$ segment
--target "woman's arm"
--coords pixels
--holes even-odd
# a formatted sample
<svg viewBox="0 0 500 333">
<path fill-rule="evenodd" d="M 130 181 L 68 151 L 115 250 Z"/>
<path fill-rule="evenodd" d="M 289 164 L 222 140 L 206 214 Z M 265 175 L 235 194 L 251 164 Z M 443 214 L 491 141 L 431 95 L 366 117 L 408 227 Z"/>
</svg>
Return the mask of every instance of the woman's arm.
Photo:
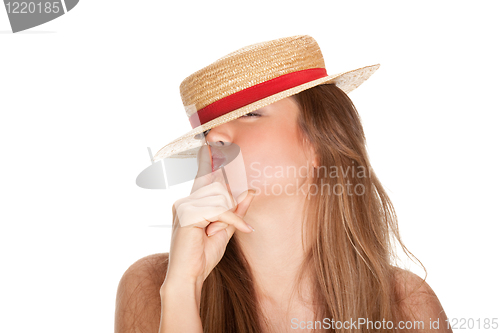
<svg viewBox="0 0 500 333">
<path fill-rule="evenodd" d="M 171 333 L 182 332 L 203 333 L 203 330 L 200 315 L 201 284 L 197 284 L 186 281 L 175 281 L 167 277 L 164 283 L 160 289 L 161 303 L 161 316 L 159 333 Z"/>
<path fill-rule="evenodd" d="M 168 265 L 168 253 L 150 255 L 139 260 L 132 264 L 124 273 L 119 283 L 117 293 L 115 311 L 115 333 L 158 333 L 160 323 L 161 305 L 161 299 L 159 293 L 160 286 L 162 285 Z"/>
<path fill-rule="evenodd" d="M 149 333 L 202 332 L 199 311 L 202 285 L 195 287 L 184 282 L 177 283 L 169 279 L 165 279 L 168 268 L 168 253 L 160 253 L 145 257 L 137 261 L 128 268 L 119 282 L 116 301 L 115 316 L 115 333 Z"/>
<path fill-rule="evenodd" d="M 165 277 L 168 269 L 168 253 L 149 255 L 137 261 L 128 268 L 119 282 L 116 301 L 115 316 L 115 333 L 173 333 L 182 332 L 203 333 L 199 314 L 202 284 L 190 284 L 185 281 L 176 281 L 171 277 Z"/>
</svg>

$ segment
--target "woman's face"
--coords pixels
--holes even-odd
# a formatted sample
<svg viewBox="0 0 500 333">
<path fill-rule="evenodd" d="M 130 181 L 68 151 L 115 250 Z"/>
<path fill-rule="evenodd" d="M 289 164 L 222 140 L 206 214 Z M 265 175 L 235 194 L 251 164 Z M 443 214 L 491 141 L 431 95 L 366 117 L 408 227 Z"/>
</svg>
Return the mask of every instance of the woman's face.
<svg viewBox="0 0 500 333">
<path fill-rule="evenodd" d="M 240 147 L 244 162 L 247 177 L 248 187 L 257 190 L 256 195 L 277 196 L 296 195 L 299 187 L 304 184 L 312 168 L 312 150 L 309 146 L 304 150 L 297 122 L 300 109 L 293 98 L 289 97 L 245 115 L 239 118 L 211 129 L 205 139 L 210 142 L 223 141 L 238 145 Z"/>
</svg>

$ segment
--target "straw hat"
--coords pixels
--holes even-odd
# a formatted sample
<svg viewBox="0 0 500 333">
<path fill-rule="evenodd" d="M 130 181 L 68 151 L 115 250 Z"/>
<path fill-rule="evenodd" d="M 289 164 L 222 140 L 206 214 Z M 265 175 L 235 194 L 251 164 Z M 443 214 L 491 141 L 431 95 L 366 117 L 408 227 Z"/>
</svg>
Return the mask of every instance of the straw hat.
<svg viewBox="0 0 500 333">
<path fill-rule="evenodd" d="M 292 95 L 321 84 L 334 84 L 346 93 L 351 92 L 364 82 L 379 68 L 379 64 L 333 75 L 327 75 L 322 54 L 318 44 L 312 37 L 304 35 L 283 38 L 251 45 L 231 53 L 187 77 L 180 85 L 180 91 L 185 110 L 193 129 L 160 149 L 154 156 L 154 161 L 168 157 L 177 158 L 188 158 L 195 157 L 198 150 L 205 142 L 203 132 Z"/>
</svg>

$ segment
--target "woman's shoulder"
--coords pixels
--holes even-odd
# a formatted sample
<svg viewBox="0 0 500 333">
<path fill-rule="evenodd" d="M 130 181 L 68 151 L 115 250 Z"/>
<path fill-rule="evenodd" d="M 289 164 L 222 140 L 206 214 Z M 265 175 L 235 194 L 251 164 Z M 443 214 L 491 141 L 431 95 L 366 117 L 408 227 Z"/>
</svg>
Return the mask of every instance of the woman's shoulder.
<svg viewBox="0 0 500 333">
<path fill-rule="evenodd" d="M 396 266 L 392 266 L 395 285 L 396 290 L 400 296 L 408 297 L 412 294 L 417 293 L 434 293 L 430 287 L 426 282 L 426 281 L 416 274 L 410 271 Z"/>
<path fill-rule="evenodd" d="M 146 280 L 150 281 L 154 284 L 163 283 L 168 266 L 169 252 L 165 253 L 158 253 L 149 255 L 142 258 L 136 261 L 127 269 L 123 275 L 122 280 L 125 278 L 129 280 L 134 279 L 138 279 L 142 281 Z"/>
<path fill-rule="evenodd" d="M 443 326 L 435 332 L 449 332 L 444 325 L 447 318 L 443 308 L 436 294 L 427 282 L 416 274 L 410 271 L 397 267 L 393 266 L 393 272 L 395 287 L 397 301 L 400 307 L 406 315 L 414 319 L 429 322 L 429 318 L 435 320 L 439 319 Z"/>
<path fill-rule="evenodd" d="M 169 252 L 164 252 L 166 253 L 159 253 L 148 255 L 140 259 L 133 263 L 130 267 L 137 268 L 142 268 L 142 269 L 150 267 L 152 265 L 166 265 L 168 262 Z"/>
<path fill-rule="evenodd" d="M 165 278 L 168 265 L 168 253 L 157 253 L 142 258 L 133 263 L 124 273 L 118 285 L 115 309 L 115 332 L 147 332 L 158 331 L 160 321 L 161 309 L 160 288 Z"/>
<path fill-rule="evenodd" d="M 430 301 L 439 302 L 436 295 L 428 283 L 418 275 L 408 270 L 393 266 L 393 273 L 397 300 L 407 306 L 413 306 L 420 302 L 433 303 Z"/>
<path fill-rule="evenodd" d="M 136 261 L 128 267 L 121 278 L 118 287 L 118 297 L 139 290 L 146 291 L 159 290 L 165 278 L 168 265 L 168 253 L 159 253 L 146 256 Z"/>
</svg>

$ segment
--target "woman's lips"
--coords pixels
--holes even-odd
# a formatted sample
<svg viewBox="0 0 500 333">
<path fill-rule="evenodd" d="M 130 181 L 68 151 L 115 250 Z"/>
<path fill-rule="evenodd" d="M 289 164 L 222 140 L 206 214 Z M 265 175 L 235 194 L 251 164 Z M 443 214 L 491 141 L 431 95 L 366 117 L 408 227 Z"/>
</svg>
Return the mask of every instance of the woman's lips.
<svg viewBox="0 0 500 333">
<path fill-rule="evenodd" d="M 226 158 L 224 157 L 221 158 L 221 157 L 212 156 L 212 170 L 213 172 L 220 168 L 226 161 Z"/>
<path fill-rule="evenodd" d="M 216 171 L 228 161 L 228 157 L 226 155 L 227 151 L 223 151 L 229 147 L 229 144 L 228 147 L 210 146 L 210 151 L 212 159 L 212 171 Z"/>
</svg>

